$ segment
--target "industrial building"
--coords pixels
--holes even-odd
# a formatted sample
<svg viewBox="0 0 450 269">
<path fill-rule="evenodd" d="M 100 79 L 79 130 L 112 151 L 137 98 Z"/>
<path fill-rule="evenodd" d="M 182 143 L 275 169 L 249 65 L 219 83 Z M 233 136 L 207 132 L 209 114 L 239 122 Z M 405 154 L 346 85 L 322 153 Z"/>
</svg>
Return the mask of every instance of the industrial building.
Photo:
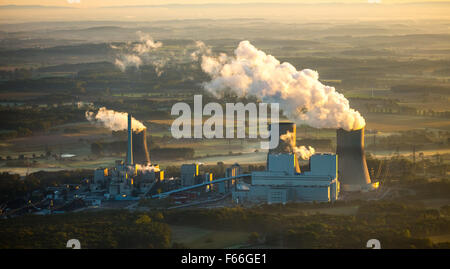
<svg viewBox="0 0 450 269">
<path fill-rule="evenodd" d="M 311 170 L 300 173 L 296 173 L 295 154 L 274 154 L 268 156 L 270 164 L 266 171 L 256 171 L 251 173 L 251 184 L 247 184 L 242 182 L 237 184 L 235 191 L 233 191 L 233 200 L 237 203 L 243 203 L 247 202 L 258 203 L 286 203 L 290 201 L 307 202 L 307 201 L 332 202 L 338 200 L 339 188 L 339 183 L 337 179 L 337 156 L 333 154 L 316 154 L 311 157 L 310 162 Z"/>
<path fill-rule="evenodd" d="M 181 183 L 182 187 L 191 186 L 197 183 L 197 179 L 199 175 L 199 169 L 198 164 L 183 164 L 181 167 L 180 171 L 181 175 Z"/>
<path fill-rule="evenodd" d="M 218 193 L 222 194 L 229 193 L 236 184 L 236 179 L 231 179 L 231 180 L 218 183 L 216 188 L 218 192 Z M 241 174 L 242 174 L 242 170 L 240 165 L 237 162 L 230 167 L 226 168 L 225 173 L 225 177 L 227 178 L 232 177 L 236 177 Z"/>
<path fill-rule="evenodd" d="M 94 178 L 90 185 L 90 191 L 94 193 L 103 193 L 106 198 L 119 200 L 130 199 L 139 199 L 136 197 L 146 195 L 152 188 L 156 182 L 164 180 L 164 171 L 160 170 L 159 166 L 150 164 L 150 160 L 147 146 L 145 129 L 137 132 L 133 132 L 131 116 L 129 113 L 128 118 L 128 135 L 127 146 L 126 163 L 120 160 L 116 162 L 114 168 L 100 168 L 95 170 L 94 174 Z"/>
<path fill-rule="evenodd" d="M 333 202 L 338 199 L 341 185 L 345 191 L 365 191 L 375 189 L 377 185 L 371 183 L 367 167 L 364 150 L 364 128 L 359 130 L 347 131 L 341 129 L 337 130 L 337 154 L 315 154 L 310 157 L 309 164 L 309 170 L 301 172 L 297 157 L 293 150 L 296 146 L 296 127 L 294 123 L 285 122 L 271 125 L 271 128 L 279 128 L 280 137 L 288 133 L 294 137 L 291 143 L 281 139 L 278 147 L 268 151 L 266 171 L 256 171 L 251 173 L 251 184 L 241 182 L 237 184 L 232 194 L 233 201 L 237 203 L 286 203 L 291 201 L 306 202 L 316 201 L 321 202 Z"/>
<path fill-rule="evenodd" d="M 199 164 L 183 164 L 180 169 L 181 175 L 181 187 L 151 197 L 164 197 L 168 195 L 196 189 L 205 192 L 213 191 L 223 195 L 231 193 L 233 201 L 237 203 L 285 203 L 293 201 L 302 202 L 335 202 L 339 197 L 340 188 L 346 191 L 363 191 L 372 189 L 376 186 L 371 184 L 364 153 L 364 129 L 352 131 L 337 130 L 337 154 L 325 153 L 312 155 L 309 160 L 309 167 L 301 171 L 296 153 L 296 124 L 289 122 L 271 124 L 269 128 L 278 128 L 280 139 L 277 147 L 268 151 L 266 171 L 254 171 L 250 174 L 243 174 L 241 166 L 237 163 L 226 169 L 224 178 L 214 180 L 212 173 L 199 174 Z M 101 168 L 96 170 L 89 189 L 94 193 L 104 193 L 105 197 L 118 200 L 129 199 L 138 199 L 148 194 L 156 182 L 164 180 L 164 172 L 160 170 L 158 165 L 151 165 L 147 146 L 145 129 L 134 133 L 131 124 L 131 115 L 128 115 L 128 143 L 126 161 L 116 161 L 115 167 L 109 169 Z M 289 140 L 281 139 L 281 136 L 290 136 Z M 250 177 L 250 181 L 241 180 Z"/>
<path fill-rule="evenodd" d="M 292 150 L 295 145 L 296 126 L 292 123 L 281 123 L 276 126 L 271 126 L 271 128 L 279 127 L 279 131 L 280 136 L 289 132 L 294 135 L 293 144 L 289 144 L 285 141 L 280 139 L 279 147 L 269 150 L 267 158 L 267 166 L 266 171 L 255 171 L 251 173 L 251 184 L 247 184 L 243 182 L 238 183 L 232 194 L 233 201 L 237 203 L 286 203 L 292 201 L 306 202 L 307 201 L 332 202 L 337 200 L 339 192 L 338 169 L 338 162 L 336 154 L 316 154 L 310 157 L 310 170 L 301 172 L 296 154 Z"/>
</svg>

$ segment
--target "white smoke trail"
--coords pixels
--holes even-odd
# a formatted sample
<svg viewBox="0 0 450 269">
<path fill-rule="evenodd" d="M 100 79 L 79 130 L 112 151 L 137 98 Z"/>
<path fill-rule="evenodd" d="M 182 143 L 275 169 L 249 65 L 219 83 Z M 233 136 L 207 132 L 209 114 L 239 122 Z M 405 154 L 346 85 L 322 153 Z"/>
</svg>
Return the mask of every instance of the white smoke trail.
<svg viewBox="0 0 450 269">
<path fill-rule="evenodd" d="M 288 62 L 281 63 L 274 57 L 256 48 L 248 41 L 242 41 L 234 52 L 234 58 L 223 54 L 216 56 L 206 53 L 201 56 L 201 66 L 204 72 L 210 75 L 212 80 L 204 84 L 204 88 L 217 96 L 225 91 L 230 90 L 241 96 L 254 95 L 266 102 L 278 102 L 287 117 L 298 123 L 304 123 L 317 128 L 342 128 L 346 130 L 356 130 L 365 127 L 365 121 L 360 113 L 349 107 L 349 102 L 342 94 L 337 92 L 334 87 L 324 85 L 318 80 L 319 76 L 317 72 L 309 69 L 299 71 Z"/>
<path fill-rule="evenodd" d="M 162 47 L 163 44 L 160 42 L 155 42 L 151 36 L 149 34 L 138 31 L 137 33 L 138 37 L 139 35 L 140 43 L 135 44 L 132 50 L 136 52 L 140 55 L 146 54 L 155 49 Z"/>
<path fill-rule="evenodd" d="M 152 66 L 153 64 L 156 73 L 159 78 L 164 72 L 163 69 L 165 66 L 167 62 L 165 59 L 158 59 L 160 60 L 156 60 L 152 61 Z"/>
<path fill-rule="evenodd" d="M 86 111 L 85 115 L 87 120 L 94 124 L 99 124 L 110 129 L 114 131 L 126 130 L 128 126 L 128 113 L 113 111 L 115 110 L 109 110 L 102 106 L 97 113 Z M 140 131 L 146 128 L 141 122 L 132 117 L 132 129 L 135 131 Z"/>
<path fill-rule="evenodd" d="M 128 68 L 132 66 L 133 66 L 137 69 L 139 69 L 140 65 L 142 65 L 142 61 L 141 58 L 135 55 L 129 54 L 121 54 L 118 59 L 117 57 L 115 60 L 115 65 L 123 72 Z"/>
<path fill-rule="evenodd" d="M 196 41 L 195 45 L 196 49 L 195 51 L 190 54 L 192 60 L 197 61 L 198 61 L 200 56 L 205 55 L 211 55 L 212 53 L 211 49 L 207 46 L 206 46 L 204 42 L 200 41 Z"/>
<path fill-rule="evenodd" d="M 296 147 L 294 148 L 295 152 L 297 155 L 298 156 L 304 160 L 306 160 L 310 159 L 311 156 L 315 154 L 315 150 L 314 148 L 310 146 L 307 147 L 303 146 L 299 146 L 301 147 Z"/>
<path fill-rule="evenodd" d="M 144 166 L 139 166 L 138 169 L 139 171 L 146 172 L 159 172 L 160 170 L 160 168 L 156 166 L 152 165 L 148 165 Z"/>
<path fill-rule="evenodd" d="M 166 63 L 163 61 L 152 61 L 149 56 L 151 52 L 163 46 L 163 42 L 155 42 L 152 37 L 148 34 L 139 31 L 136 33 L 139 37 L 139 42 L 135 43 L 128 43 L 122 46 L 114 45 L 111 44 L 110 47 L 115 50 L 119 50 L 115 60 L 115 65 L 123 72 L 130 67 L 134 67 L 138 69 L 144 62 L 148 62 L 155 66 L 155 70 L 159 77 L 162 73 L 162 69 Z"/>
<path fill-rule="evenodd" d="M 281 139 L 287 143 L 290 147 L 289 151 L 290 151 L 294 152 L 297 156 L 305 160 L 309 159 L 314 153 L 315 155 L 315 150 L 314 148 L 310 146 L 306 147 L 304 146 L 296 147 L 295 145 L 296 143 L 294 135 L 292 132 L 287 131 L 287 133 L 282 135 L 280 135 L 280 140 Z"/>
</svg>

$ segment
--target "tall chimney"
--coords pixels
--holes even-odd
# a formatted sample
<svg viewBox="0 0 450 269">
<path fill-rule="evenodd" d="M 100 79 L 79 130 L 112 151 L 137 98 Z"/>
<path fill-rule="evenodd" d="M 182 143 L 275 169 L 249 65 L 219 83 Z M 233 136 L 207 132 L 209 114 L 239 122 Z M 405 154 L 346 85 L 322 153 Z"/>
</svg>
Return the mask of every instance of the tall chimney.
<svg viewBox="0 0 450 269">
<path fill-rule="evenodd" d="M 338 178 L 344 190 L 359 190 L 368 188 L 371 182 L 367 166 L 364 147 L 364 128 L 358 130 L 346 131 L 342 129 L 337 129 L 337 147 L 336 152 L 338 156 Z"/>
<path fill-rule="evenodd" d="M 126 163 L 129 165 L 133 164 L 133 146 L 132 139 L 133 141 L 132 134 L 132 117 L 130 113 L 128 113 L 128 135 L 127 156 Z"/>
</svg>

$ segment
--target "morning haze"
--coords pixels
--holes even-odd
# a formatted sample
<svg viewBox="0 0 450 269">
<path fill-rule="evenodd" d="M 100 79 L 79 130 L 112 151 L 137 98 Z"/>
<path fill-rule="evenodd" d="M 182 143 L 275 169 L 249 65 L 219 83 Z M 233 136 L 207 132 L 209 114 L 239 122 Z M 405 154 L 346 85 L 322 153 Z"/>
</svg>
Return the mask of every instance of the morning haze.
<svg viewBox="0 0 450 269">
<path fill-rule="evenodd" d="M 65 248 L 69 239 L 78 239 L 82 248 L 235 248 L 269 248 L 366 248 L 366 242 L 380 242 L 382 248 L 450 248 L 450 2 L 378 1 L 287 1 L 280 3 L 257 1 L 131 1 L 71 0 L 3 1 L 0 7 L 0 248 Z M 260 147 L 268 140 L 267 115 L 271 117 L 272 130 L 280 130 L 275 148 Z M 176 135 L 174 127 L 183 127 L 183 135 Z M 261 119 L 258 129 L 246 125 L 250 122 L 258 123 Z"/>
</svg>

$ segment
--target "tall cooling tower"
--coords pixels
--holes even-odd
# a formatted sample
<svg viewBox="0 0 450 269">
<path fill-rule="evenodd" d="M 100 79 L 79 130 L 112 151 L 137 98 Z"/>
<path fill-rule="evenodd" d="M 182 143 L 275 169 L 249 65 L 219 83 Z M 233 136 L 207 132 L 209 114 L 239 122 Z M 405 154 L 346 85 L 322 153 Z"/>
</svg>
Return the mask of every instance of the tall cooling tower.
<svg viewBox="0 0 450 269">
<path fill-rule="evenodd" d="M 296 140 L 296 124 L 291 122 L 281 122 L 277 124 L 271 124 L 270 123 L 269 130 L 272 130 L 272 128 L 279 128 L 279 136 L 285 135 L 288 132 L 292 133 L 293 138 L 292 145 L 286 141 L 281 139 L 279 139 L 279 143 L 277 147 L 273 149 L 269 149 L 269 154 L 291 153 L 293 153 L 292 148 L 292 146 L 295 146 Z"/>
<path fill-rule="evenodd" d="M 342 129 L 337 129 L 337 147 L 336 152 L 338 156 L 338 177 L 343 189 L 348 191 L 365 189 L 369 188 L 371 182 L 367 167 L 364 146 L 364 128 L 360 129 L 361 130 L 346 131 Z"/>
<path fill-rule="evenodd" d="M 269 130 L 272 130 L 272 128 L 279 128 L 279 136 L 286 135 L 289 131 L 291 134 L 291 141 L 286 141 L 280 138 L 279 143 L 277 147 L 272 149 L 269 149 L 268 153 L 267 162 L 267 169 L 269 166 L 269 155 L 274 154 L 294 154 L 293 148 L 296 146 L 296 124 L 291 122 L 279 122 L 281 123 L 270 124 L 269 126 Z M 300 173 L 300 169 L 297 158 L 294 158 L 295 162 L 294 166 L 297 173 Z"/>
<path fill-rule="evenodd" d="M 132 149 L 133 153 L 133 157 L 134 163 L 139 164 L 150 164 L 150 160 L 148 148 L 147 146 L 146 129 L 142 129 L 144 130 L 137 131 L 133 131 L 132 139 L 133 141 L 133 145 Z"/>
</svg>

